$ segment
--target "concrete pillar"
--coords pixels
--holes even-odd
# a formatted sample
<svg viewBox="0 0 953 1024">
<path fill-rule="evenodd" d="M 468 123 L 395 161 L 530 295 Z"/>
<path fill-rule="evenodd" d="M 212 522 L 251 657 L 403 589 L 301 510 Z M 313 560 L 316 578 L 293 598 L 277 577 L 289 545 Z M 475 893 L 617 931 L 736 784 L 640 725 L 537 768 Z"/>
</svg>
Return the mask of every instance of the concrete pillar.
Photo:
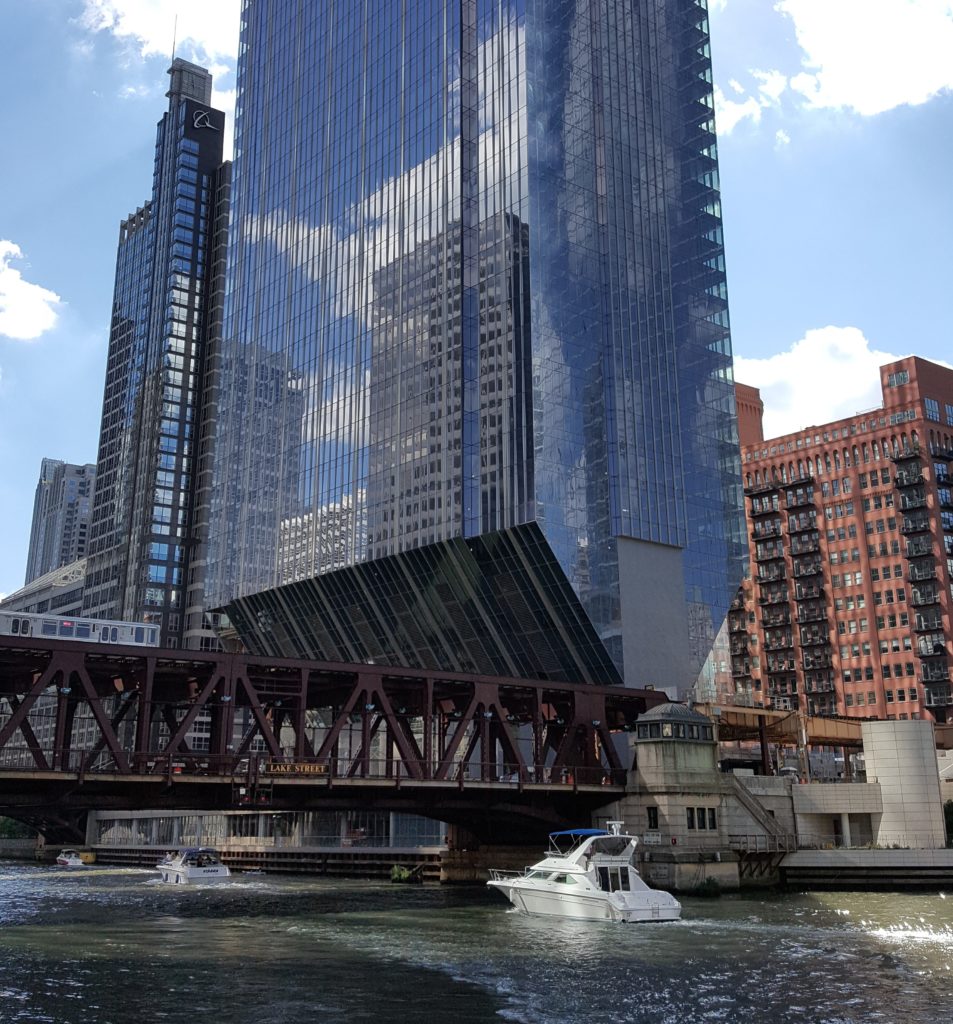
<svg viewBox="0 0 953 1024">
<path fill-rule="evenodd" d="M 845 848 L 852 846 L 849 819 L 849 813 L 840 813 L 842 840 L 842 844 Z"/>
</svg>

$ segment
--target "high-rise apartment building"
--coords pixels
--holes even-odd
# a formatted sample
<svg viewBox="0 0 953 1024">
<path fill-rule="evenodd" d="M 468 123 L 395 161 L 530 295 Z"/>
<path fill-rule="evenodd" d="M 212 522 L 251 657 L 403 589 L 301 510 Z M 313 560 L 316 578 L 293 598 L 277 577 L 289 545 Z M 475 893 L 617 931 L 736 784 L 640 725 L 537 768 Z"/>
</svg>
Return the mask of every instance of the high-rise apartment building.
<svg viewBox="0 0 953 1024">
<path fill-rule="evenodd" d="M 223 113 L 210 107 L 212 78 L 204 69 L 177 58 L 170 68 L 169 108 L 158 125 L 151 199 L 121 224 L 98 457 L 98 484 L 94 503 L 83 615 L 152 622 L 161 626 L 162 646 L 210 647 L 217 643 L 210 622 L 204 621 L 204 551 L 196 524 L 206 504 L 201 495 L 205 481 L 200 433 L 205 427 L 204 387 L 220 322 L 228 196 L 228 166 L 222 167 Z"/>
<path fill-rule="evenodd" d="M 225 606 L 250 649 L 278 654 L 588 681 L 691 685 L 742 575 L 744 543 L 705 0 L 609 0 L 597 8 L 582 0 L 420 0 L 333 4 L 250 0 L 243 7 L 225 335 L 221 362 L 218 443 L 210 511 L 210 602 Z M 334 543 L 323 537 L 332 509 Z"/>
<path fill-rule="evenodd" d="M 732 669 L 739 700 L 820 714 L 949 720 L 951 706 L 950 661 L 953 645 L 951 584 L 953 580 L 953 371 L 913 356 L 880 367 L 883 407 L 741 447 L 753 578 L 736 598 L 729 616 Z"/>
<path fill-rule="evenodd" d="M 25 579 L 25 585 L 50 572 L 80 559 L 86 555 L 89 536 L 91 506 L 97 468 L 91 464 L 75 465 L 52 459 L 43 459 L 35 497 Z"/>
</svg>

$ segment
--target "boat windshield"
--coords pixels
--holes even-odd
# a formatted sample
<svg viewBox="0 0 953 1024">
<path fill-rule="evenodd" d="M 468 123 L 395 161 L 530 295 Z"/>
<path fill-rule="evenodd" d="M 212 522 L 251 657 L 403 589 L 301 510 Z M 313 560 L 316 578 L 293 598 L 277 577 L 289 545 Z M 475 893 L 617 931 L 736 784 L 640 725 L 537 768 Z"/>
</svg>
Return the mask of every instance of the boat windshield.
<svg viewBox="0 0 953 1024">
<path fill-rule="evenodd" d="M 589 852 L 592 854 L 599 854 L 609 856 L 621 856 L 626 850 L 631 842 L 631 837 L 622 835 L 616 836 L 609 835 L 598 838 L 593 842 Z"/>
</svg>

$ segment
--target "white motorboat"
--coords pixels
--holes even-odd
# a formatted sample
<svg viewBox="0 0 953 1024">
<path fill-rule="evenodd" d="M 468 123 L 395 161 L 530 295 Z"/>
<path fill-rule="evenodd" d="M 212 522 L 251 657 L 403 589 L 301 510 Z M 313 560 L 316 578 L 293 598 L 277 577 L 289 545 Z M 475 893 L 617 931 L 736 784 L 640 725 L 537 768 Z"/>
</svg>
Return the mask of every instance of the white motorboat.
<svg viewBox="0 0 953 1024">
<path fill-rule="evenodd" d="M 621 832 L 623 822 L 608 822 L 609 829 L 574 829 L 550 834 L 550 848 L 545 858 L 521 873 L 492 870 L 488 885 L 501 891 L 519 911 L 529 914 L 548 915 L 580 919 L 623 922 L 672 921 L 680 918 L 681 905 L 670 893 L 650 888 L 642 879 L 633 864 L 638 838 Z"/>
<path fill-rule="evenodd" d="M 162 881 L 175 884 L 214 882 L 221 879 L 230 877 L 230 869 L 222 863 L 218 854 L 214 849 L 206 847 L 190 847 L 168 854 L 157 866 Z"/>
<path fill-rule="evenodd" d="M 83 867 L 84 863 L 79 854 L 75 849 L 67 848 L 60 851 L 56 859 L 56 864 L 65 867 Z"/>
</svg>

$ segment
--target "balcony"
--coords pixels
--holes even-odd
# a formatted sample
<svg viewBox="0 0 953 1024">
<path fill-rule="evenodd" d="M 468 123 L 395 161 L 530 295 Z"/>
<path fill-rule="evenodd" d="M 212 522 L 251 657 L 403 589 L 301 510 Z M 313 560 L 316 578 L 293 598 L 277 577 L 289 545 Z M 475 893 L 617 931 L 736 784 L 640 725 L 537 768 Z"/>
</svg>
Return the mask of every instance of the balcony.
<svg viewBox="0 0 953 1024">
<path fill-rule="evenodd" d="M 776 491 L 780 491 L 782 485 L 780 481 L 773 481 L 752 485 L 744 488 L 745 495 L 749 496 L 754 495 L 767 494 Z"/>
<path fill-rule="evenodd" d="M 806 507 L 814 505 L 814 492 L 813 488 L 794 488 L 786 491 L 786 507 L 789 509 Z"/>
<path fill-rule="evenodd" d="M 751 536 L 756 540 L 760 540 L 773 538 L 781 536 L 782 530 L 779 523 L 771 522 L 766 522 L 762 523 L 756 523 Z"/>
<path fill-rule="evenodd" d="M 755 553 L 755 562 L 762 563 L 783 560 L 785 556 L 784 549 L 780 544 L 773 546 L 763 546 L 759 544 Z"/>
<path fill-rule="evenodd" d="M 910 604 L 916 607 L 924 607 L 939 604 L 939 591 L 935 589 L 927 589 L 921 590 L 913 587 Z"/>
<path fill-rule="evenodd" d="M 758 599 L 759 606 L 767 606 L 784 603 L 788 602 L 788 593 L 787 589 L 772 589 L 761 593 Z"/>
<path fill-rule="evenodd" d="M 817 526 L 816 514 L 809 514 L 791 515 L 788 520 L 788 530 L 791 534 L 810 530 L 816 530 Z"/>
<path fill-rule="evenodd" d="M 816 583 L 817 584 L 799 585 L 795 588 L 795 600 L 800 602 L 816 599 L 823 595 L 823 585 Z"/>
<path fill-rule="evenodd" d="M 943 683 L 949 683 L 949 666 L 945 663 L 924 663 L 921 667 L 921 672 L 920 679 L 924 684 Z"/>
<path fill-rule="evenodd" d="M 900 507 L 901 511 L 906 511 L 926 508 L 927 502 L 925 493 L 921 491 L 915 491 L 908 494 L 902 494 L 900 500 Z"/>
<path fill-rule="evenodd" d="M 774 501 L 769 501 L 756 498 L 752 498 L 748 514 L 752 517 L 757 517 L 772 514 L 778 514 L 780 511 L 780 504 L 775 496 Z"/>
<path fill-rule="evenodd" d="M 780 581 L 786 579 L 785 565 L 783 563 L 769 566 L 759 566 L 758 571 L 757 578 L 760 583 Z"/>
<path fill-rule="evenodd" d="M 900 529 L 901 534 L 907 535 L 921 533 L 931 533 L 931 528 L 930 519 L 926 516 L 915 516 L 909 517 L 905 516 L 901 524 Z"/>
<path fill-rule="evenodd" d="M 742 656 L 750 652 L 747 637 L 743 640 L 732 640 L 729 645 L 729 651 L 732 656 Z"/>
<path fill-rule="evenodd" d="M 916 615 L 914 625 L 914 632 L 919 633 L 930 632 L 943 630 L 943 623 L 942 619 L 939 615 L 927 616 Z"/>
<path fill-rule="evenodd" d="M 921 538 L 915 540 L 907 541 L 906 556 L 909 559 L 933 555 L 933 548 L 932 541 Z"/>
<path fill-rule="evenodd" d="M 766 668 L 766 674 L 770 676 L 779 675 L 787 675 L 796 671 L 793 659 L 789 663 L 787 660 L 773 664 L 769 662 Z"/>
<path fill-rule="evenodd" d="M 823 571 L 822 563 L 818 560 L 813 561 L 799 562 L 795 562 L 793 570 L 793 576 L 800 578 L 816 575 L 821 575 Z"/>
<path fill-rule="evenodd" d="M 788 626 L 791 624 L 791 618 L 789 610 L 785 608 L 783 612 L 769 615 L 764 615 L 762 619 L 762 626 L 766 629 Z"/>
<path fill-rule="evenodd" d="M 818 536 L 815 534 L 812 536 L 796 536 L 791 539 L 791 552 L 794 556 L 818 552 L 820 548 Z"/>
<path fill-rule="evenodd" d="M 785 636 L 765 638 L 764 649 L 768 651 L 793 650 L 794 645 L 792 636 Z"/>
<path fill-rule="evenodd" d="M 830 652 L 820 651 L 815 651 L 809 654 L 805 654 L 803 658 L 803 668 L 807 671 L 811 670 L 831 668 L 833 664 L 833 657 Z"/>
<path fill-rule="evenodd" d="M 925 707 L 934 707 L 947 706 L 953 704 L 953 696 L 951 693 L 949 685 L 945 686 L 941 685 L 934 688 L 926 688 L 924 701 Z"/>
<path fill-rule="evenodd" d="M 915 582 L 929 580 L 937 578 L 937 570 L 935 564 L 928 566 L 911 566 L 908 576 L 908 581 Z"/>
<path fill-rule="evenodd" d="M 798 623 L 802 623 L 826 621 L 828 617 L 828 611 L 826 606 L 818 607 L 809 606 L 805 607 L 802 606 L 799 610 L 797 616 Z"/>
<path fill-rule="evenodd" d="M 924 478 L 921 470 L 918 469 L 914 470 L 901 470 L 896 473 L 895 479 L 897 488 L 902 488 L 912 486 L 922 482 Z"/>
<path fill-rule="evenodd" d="M 929 658 L 946 656 L 947 652 L 945 638 L 942 633 L 938 633 L 932 636 L 920 637 L 917 642 L 916 651 L 919 657 L 924 658 Z"/>
<path fill-rule="evenodd" d="M 802 635 L 800 643 L 802 647 L 809 647 L 825 645 L 829 645 L 830 641 L 829 634 L 812 633 L 807 635 Z"/>
<path fill-rule="evenodd" d="M 898 464 L 904 462 L 908 462 L 912 460 L 920 461 L 920 449 L 918 444 L 917 446 L 905 448 L 896 453 L 892 457 L 892 461 Z"/>
</svg>

